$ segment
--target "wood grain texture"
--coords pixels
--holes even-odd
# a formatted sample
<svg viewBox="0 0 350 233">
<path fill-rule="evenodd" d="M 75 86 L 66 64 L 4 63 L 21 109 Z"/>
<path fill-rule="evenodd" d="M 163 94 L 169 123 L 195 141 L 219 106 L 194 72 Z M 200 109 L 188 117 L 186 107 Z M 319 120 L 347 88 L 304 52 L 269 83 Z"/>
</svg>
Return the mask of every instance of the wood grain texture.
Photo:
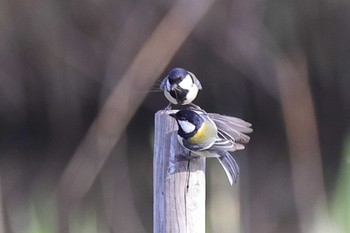
<svg viewBox="0 0 350 233">
<path fill-rule="evenodd" d="M 155 116 L 154 162 L 153 161 L 154 171 L 154 233 L 205 233 L 205 158 L 194 158 L 189 161 L 185 156 L 188 154 L 177 141 L 177 125 L 174 119 L 167 115 L 171 111 L 158 111 Z"/>
</svg>

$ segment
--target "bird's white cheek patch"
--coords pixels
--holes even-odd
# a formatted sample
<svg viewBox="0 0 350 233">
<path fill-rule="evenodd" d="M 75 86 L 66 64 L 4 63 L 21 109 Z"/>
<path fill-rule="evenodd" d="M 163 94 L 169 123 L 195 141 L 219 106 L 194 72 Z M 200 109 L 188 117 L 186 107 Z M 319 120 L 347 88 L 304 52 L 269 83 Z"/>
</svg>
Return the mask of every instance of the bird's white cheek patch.
<svg viewBox="0 0 350 233">
<path fill-rule="evenodd" d="M 178 121 L 180 126 L 185 133 L 190 133 L 194 131 L 195 129 L 195 125 L 194 125 L 191 123 L 187 121 L 184 121 L 180 120 Z"/>
<path fill-rule="evenodd" d="M 192 87 L 193 83 L 193 81 L 190 75 L 186 75 L 186 76 L 179 84 L 180 87 L 184 89 L 190 89 Z"/>
</svg>

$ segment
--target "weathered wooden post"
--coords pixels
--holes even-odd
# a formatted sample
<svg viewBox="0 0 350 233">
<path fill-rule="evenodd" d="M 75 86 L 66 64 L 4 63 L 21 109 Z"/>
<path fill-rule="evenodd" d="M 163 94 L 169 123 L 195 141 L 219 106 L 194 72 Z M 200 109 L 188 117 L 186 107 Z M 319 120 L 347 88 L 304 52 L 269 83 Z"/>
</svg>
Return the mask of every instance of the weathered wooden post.
<svg viewBox="0 0 350 233">
<path fill-rule="evenodd" d="M 177 125 L 175 120 L 168 115 L 171 111 L 162 110 L 155 113 L 155 130 L 154 153 L 153 169 L 154 173 L 154 178 L 153 182 L 154 186 L 154 233 L 205 233 L 205 158 L 196 158 L 189 161 L 183 156 L 188 154 L 177 141 Z"/>
</svg>

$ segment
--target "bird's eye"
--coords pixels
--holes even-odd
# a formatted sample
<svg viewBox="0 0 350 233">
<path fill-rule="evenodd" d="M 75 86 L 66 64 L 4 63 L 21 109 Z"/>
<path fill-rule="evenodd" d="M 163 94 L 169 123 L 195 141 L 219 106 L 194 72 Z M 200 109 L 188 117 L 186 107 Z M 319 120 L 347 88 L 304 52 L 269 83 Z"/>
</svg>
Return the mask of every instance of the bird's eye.
<svg viewBox="0 0 350 233">
<path fill-rule="evenodd" d="M 181 82 L 182 78 L 180 75 L 179 77 L 169 78 L 169 82 L 171 85 L 175 84 L 179 84 L 177 83 Z"/>
<path fill-rule="evenodd" d="M 176 83 L 175 82 L 175 79 L 169 79 L 169 83 L 172 84 Z"/>
</svg>

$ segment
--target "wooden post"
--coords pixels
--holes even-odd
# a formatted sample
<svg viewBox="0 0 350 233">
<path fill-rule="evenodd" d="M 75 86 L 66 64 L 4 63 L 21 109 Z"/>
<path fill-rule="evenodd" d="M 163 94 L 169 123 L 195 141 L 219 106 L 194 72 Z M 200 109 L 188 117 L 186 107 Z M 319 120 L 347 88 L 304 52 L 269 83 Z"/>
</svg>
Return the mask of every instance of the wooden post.
<svg viewBox="0 0 350 233">
<path fill-rule="evenodd" d="M 177 125 L 175 120 L 168 115 L 171 111 L 162 110 L 157 112 L 155 116 L 155 130 L 154 153 L 153 170 L 154 168 L 154 178 L 153 182 L 154 186 L 154 233 L 205 233 L 205 158 L 197 158 L 189 160 L 183 156 L 188 154 L 177 141 Z"/>
</svg>

